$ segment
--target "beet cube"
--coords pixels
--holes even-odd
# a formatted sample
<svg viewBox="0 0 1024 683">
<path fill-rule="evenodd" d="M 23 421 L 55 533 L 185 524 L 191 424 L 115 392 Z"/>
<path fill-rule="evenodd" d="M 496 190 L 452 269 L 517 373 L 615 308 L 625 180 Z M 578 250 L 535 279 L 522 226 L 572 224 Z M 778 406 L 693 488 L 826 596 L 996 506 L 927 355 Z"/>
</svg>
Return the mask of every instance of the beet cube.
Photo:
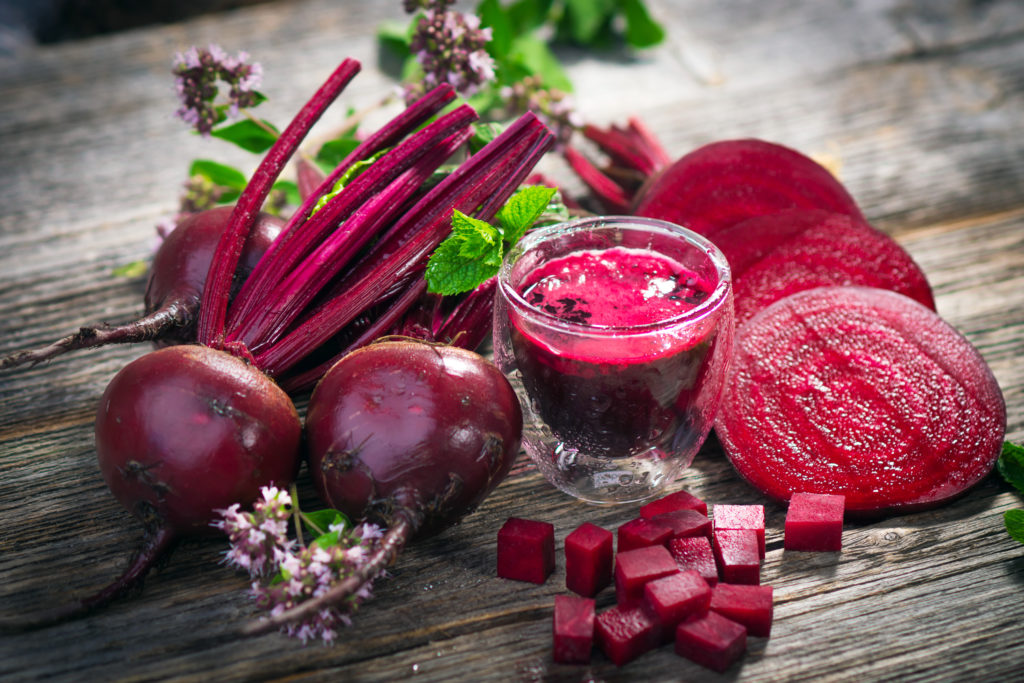
<svg viewBox="0 0 1024 683">
<path fill-rule="evenodd" d="M 662 523 L 671 527 L 672 531 L 671 538 L 687 537 L 703 535 L 710 538 L 711 532 L 711 520 L 706 516 L 695 510 L 684 509 L 659 514 L 651 518 L 650 521 Z"/>
<path fill-rule="evenodd" d="M 679 572 L 678 566 L 665 546 L 657 545 L 636 549 L 616 554 L 615 579 L 617 601 L 620 606 L 643 600 L 644 586 L 647 582 Z"/>
<path fill-rule="evenodd" d="M 718 584 L 718 570 L 709 539 L 705 536 L 677 538 L 670 540 L 667 547 L 681 570 L 696 570 L 710 586 Z"/>
<path fill-rule="evenodd" d="M 566 579 L 567 588 L 580 595 L 592 597 L 611 582 L 613 561 L 613 535 L 611 531 L 588 522 L 581 525 L 567 536 L 564 543 Z"/>
<path fill-rule="evenodd" d="M 675 649 L 676 653 L 712 670 L 723 672 L 746 651 L 746 631 L 745 627 L 713 611 L 710 611 L 702 617 L 684 622 L 678 625 L 676 632 Z"/>
<path fill-rule="evenodd" d="M 685 491 L 679 491 L 650 502 L 640 508 L 640 516 L 650 518 L 662 513 L 685 509 L 695 510 L 706 516 L 708 512 L 707 504 L 702 500 Z"/>
<path fill-rule="evenodd" d="M 773 616 L 773 587 L 765 585 L 740 585 L 720 583 L 711 590 L 710 609 L 746 627 L 749 635 L 766 637 L 770 635 Z"/>
<path fill-rule="evenodd" d="M 595 635 L 600 648 L 611 661 L 618 666 L 622 666 L 642 654 L 661 645 L 662 632 L 655 618 L 640 605 L 627 607 L 619 605 L 611 608 L 597 615 L 595 621 Z"/>
<path fill-rule="evenodd" d="M 663 629 L 669 632 L 683 620 L 692 616 L 702 615 L 708 610 L 712 595 L 711 587 L 696 571 L 687 570 L 648 582 L 644 587 L 644 600 L 649 612 L 655 615 Z"/>
<path fill-rule="evenodd" d="M 617 547 L 619 553 L 647 546 L 662 545 L 671 538 L 673 529 L 669 524 L 641 517 L 627 522 L 619 527 L 617 531 L 618 542 Z"/>
<path fill-rule="evenodd" d="M 549 523 L 518 518 L 509 518 L 498 532 L 497 547 L 497 575 L 503 578 L 542 584 L 554 569 L 554 526 Z"/>
<path fill-rule="evenodd" d="M 763 558 L 765 554 L 765 521 L 763 505 L 715 505 L 713 510 L 714 522 L 714 529 L 745 529 L 755 531 L 758 539 L 759 556 Z"/>
<path fill-rule="evenodd" d="M 595 599 L 569 595 L 555 595 L 553 622 L 553 660 L 560 663 L 586 663 L 590 661 L 594 637 L 595 611 Z"/>
<path fill-rule="evenodd" d="M 716 529 L 713 533 L 713 549 L 721 580 L 726 583 L 743 584 L 760 584 L 760 559 L 756 531 L 740 529 Z"/>
<path fill-rule="evenodd" d="M 806 493 L 794 493 L 790 500 L 785 522 L 784 548 L 788 550 L 805 551 L 839 551 L 841 547 L 845 496 L 841 495 Z"/>
</svg>

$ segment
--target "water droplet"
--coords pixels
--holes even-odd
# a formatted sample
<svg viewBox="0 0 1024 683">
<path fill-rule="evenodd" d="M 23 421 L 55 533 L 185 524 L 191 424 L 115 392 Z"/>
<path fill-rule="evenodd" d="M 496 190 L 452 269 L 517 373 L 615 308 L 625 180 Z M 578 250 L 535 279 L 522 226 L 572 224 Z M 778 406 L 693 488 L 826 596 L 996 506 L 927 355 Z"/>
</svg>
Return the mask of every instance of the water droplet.
<svg viewBox="0 0 1024 683">
<path fill-rule="evenodd" d="M 626 485 L 630 484 L 633 480 L 633 475 L 628 473 L 624 473 L 619 476 L 619 481 L 622 485 Z"/>
<path fill-rule="evenodd" d="M 413 664 L 411 668 L 413 673 L 415 674 L 419 672 L 419 664 Z"/>
</svg>

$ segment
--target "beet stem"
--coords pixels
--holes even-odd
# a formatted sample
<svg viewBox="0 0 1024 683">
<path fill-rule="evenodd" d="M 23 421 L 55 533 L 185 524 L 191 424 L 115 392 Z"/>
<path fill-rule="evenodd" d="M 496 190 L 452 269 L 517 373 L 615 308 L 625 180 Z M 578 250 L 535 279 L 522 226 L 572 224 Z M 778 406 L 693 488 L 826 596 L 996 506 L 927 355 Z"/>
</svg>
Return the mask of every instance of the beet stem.
<svg viewBox="0 0 1024 683">
<path fill-rule="evenodd" d="M 583 154 L 568 146 L 564 151 L 564 157 L 583 182 L 594 192 L 610 211 L 618 213 L 624 213 L 628 211 L 630 202 L 625 190 L 597 168 Z"/>
<path fill-rule="evenodd" d="M 242 628 L 242 635 L 250 636 L 266 634 L 280 629 L 286 626 L 312 617 L 322 610 L 339 604 L 348 598 L 356 594 L 359 589 L 373 580 L 385 569 L 393 563 L 408 540 L 416 530 L 415 526 L 405 515 L 397 515 L 393 524 L 383 536 L 379 548 L 349 577 L 318 597 L 306 601 L 279 614 L 263 618 Z"/>
<path fill-rule="evenodd" d="M 194 319 L 198 306 L 192 307 L 178 303 L 170 303 L 134 321 L 113 327 L 107 325 L 82 327 L 79 331 L 39 349 L 18 352 L 0 359 L 0 370 L 20 366 L 26 364 L 34 365 L 72 351 L 120 343 L 136 343 L 158 339 L 168 330 L 174 327 L 188 326 Z"/>
<path fill-rule="evenodd" d="M 234 274 L 247 236 L 266 198 L 284 167 L 313 126 L 359 71 L 359 62 L 347 58 L 303 107 L 266 154 L 237 201 L 226 230 L 218 243 L 209 271 L 203 293 L 197 327 L 197 342 L 216 347 L 222 343 L 228 304 Z"/>
</svg>

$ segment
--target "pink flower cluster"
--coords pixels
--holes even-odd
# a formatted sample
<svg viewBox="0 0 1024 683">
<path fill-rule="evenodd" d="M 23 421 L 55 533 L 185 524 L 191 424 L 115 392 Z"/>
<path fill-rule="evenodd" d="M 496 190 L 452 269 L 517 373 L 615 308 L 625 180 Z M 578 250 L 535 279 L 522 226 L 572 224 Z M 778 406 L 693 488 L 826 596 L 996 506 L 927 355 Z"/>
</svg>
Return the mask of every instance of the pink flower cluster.
<svg viewBox="0 0 1024 683">
<path fill-rule="evenodd" d="M 411 40 L 410 48 L 424 72 L 420 82 L 407 85 L 406 101 L 414 100 L 425 92 L 442 83 L 448 83 L 463 95 L 472 95 L 484 84 L 495 78 L 495 62 L 485 49 L 492 36 L 491 28 L 481 28 L 479 16 L 446 10 L 447 2 L 426 2 L 430 7 L 424 10 L 420 17 Z"/>
<path fill-rule="evenodd" d="M 212 129 L 223 117 L 221 111 L 227 106 L 227 116 L 234 117 L 240 110 L 254 106 L 260 100 L 257 91 L 262 79 L 262 67 L 257 63 L 247 64 L 248 56 L 244 51 L 233 58 L 217 45 L 212 44 L 207 48 L 192 47 L 185 52 L 176 55 L 172 71 L 175 77 L 176 89 L 182 104 L 176 113 L 183 120 L 202 134 L 209 134 Z M 217 99 L 220 92 L 218 82 L 228 86 L 228 90 L 225 101 L 218 104 Z"/>
</svg>

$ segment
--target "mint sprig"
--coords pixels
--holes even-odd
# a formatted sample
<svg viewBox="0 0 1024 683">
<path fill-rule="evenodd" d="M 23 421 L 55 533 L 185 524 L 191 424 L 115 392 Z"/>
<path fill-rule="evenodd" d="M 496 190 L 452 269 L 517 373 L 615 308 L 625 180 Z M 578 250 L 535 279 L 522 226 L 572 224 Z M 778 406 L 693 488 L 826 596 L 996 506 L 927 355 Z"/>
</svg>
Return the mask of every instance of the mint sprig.
<svg viewBox="0 0 1024 683">
<path fill-rule="evenodd" d="M 1024 495 L 1024 446 L 1006 441 L 1003 445 L 1001 454 L 997 462 L 997 468 L 1003 478 Z M 1010 536 L 1020 543 L 1024 543 L 1024 510 L 1014 509 L 1004 512 L 1004 524 Z"/>
<path fill-rule="evenodd" d="M 453 213 L 451 234 L 439 245 L 428 261 L 425 275 L 429 292 L 444 295 L 453 295 L 470 291 L 498 273 L 504 255 L 549 209 L 549 205 L 556 193 L 557 189 L 541 186 L 526 186 L 517 191 L 496 214 L 497 226 L 469 216 L 459 211 Z"/>
</svg>

